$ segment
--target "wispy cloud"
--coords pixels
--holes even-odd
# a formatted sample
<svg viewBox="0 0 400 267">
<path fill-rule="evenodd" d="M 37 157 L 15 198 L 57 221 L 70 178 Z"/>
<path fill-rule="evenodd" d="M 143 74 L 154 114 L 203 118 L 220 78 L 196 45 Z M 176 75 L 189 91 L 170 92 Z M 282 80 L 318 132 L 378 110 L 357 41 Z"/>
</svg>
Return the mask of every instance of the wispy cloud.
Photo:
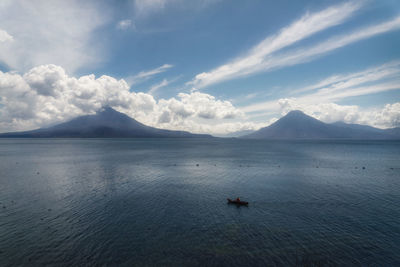
<svg viewBox="0 0 400 267">
<path fill-rule="evenodd" d="M 173 83 L 179 79 L 181 78 L 181 76 L 177 76 L 177 77 L 170 79 L 164 79 L 160 82 L 151 86 L 148 92 L 148 94 L 154 95 L 158 90 L 169 85 Z"/>
<path fill-rule="evenodd" d="M 0 8 L 0 24 L 2 28 L 0 32 L 0 40 L 10 40 L 12 35 L 12 42 L 7 42 L 0 48 L 0 61 L 12 70 L 23 71 L 37 65 L 53 63 L 61 65 L 71 73 L 82 67 L 93 66 L 100 63 L 109 56 L 106 52 L 107 42 L 97 42 L 95 34 L 98 29 L 110 20 L 110 13 L 103 10 L 103 6 L 91 1 L 84 1 L 72 0 L 70 1 L 52 1 L 50 5 L 48 1 L 1 1 Z"/>
<path fill-rule="evenodd" d="M 163 79 L 160 83 L 154 84 L 156 85 L 151 86 L 150 91 L 149 89 L 148 94 L 151 94 L 152 95 L 159 89 L 166 86 L 170 83 L 167 79 Z"/>
<path fill-rule="evenodd" d="M 165 64 L 152 70 L 142 71 L 135 75 L 125 78 L 126 82 L 130 85 L 136 84 L 143 81 L 147 80 L 153 76 L 164 72 L 173 67 L 173 65 L 169 64 Z"/>
<path fill-rule="evenodd" d="M 350 97 L 365 95 L 378 93 L 391 90 L 396 90 L 400 89 L 400 78 L 392 81 L 366 86 L 354 87 L 347 90 L 340 90 L 333 92 L 328 91 L 330 90 L 321 90 L 314 94 L 306 96 L 299 98 L 306 102 L 312 102 L 335 101 Z"/>
<path fill-rule="evenodd" d="M 198 9 L 202 9 L 217 2 L 222 0 L 202 0 L 198 1 L 176 0 L 134 0 L 134 10 L 136 17 L 141 19 L 149 17 L 154 14 L 160 13 L 165 11 L 170 8 L 191 9 L 189 10 Z"/>
<path fill-rule="evenodd" d="M 397 17 L 389 21 L 379 24 L 359 29 L 349 34 L 345 35 L 336 36 L 311 47 L 294 50 L 286 53 L 270 56 L 252 69 L 253 72 L 268 71 L 280 68 L 294 65 L 308 62 L 320 56 L 355 42 L 388 32 L 400 29 L 400 17 Z M 250 73 L 244 72 L 242 75 Z"/>
<path fill-rule="evenodd" d="M 398 78 L 400 74 L 400 60 L 389 62 L 382 65 L 369 68 L 360 72 L 353 73 L 341 75 L 334 75 L 320 81 L 315 84 L 298 89 L 289 93 L 292 95 L 299 94 L 311 91 L 324 90 L 331 92 L 337 90 L 353 87 L 359 85 L 368 83 L 380 80 L 397 76 Z"/>
<path fill-rule="evenodd" d="M 124 30 L 129 29 L 127 28 L 133 27 L 134 29 L 134 25 L 130 19 L 125 19 L 127 20 L 122 20 L 117 23 L 117 29 Z"/>
<path fill-rule="evenodd" d="M 164 9 L 167 3 L 171 1 L 163 0 L 135 0 L 134 2 L 134 6 L 136 15 L 142 17 L 147 16 L 150 14 Z"/>
<path fill-rule="evenodd" d="M 271 54 L 277 51 L 294 44 L 321 31 L 325 30 L 333 26 L 340 24 L 353 15 L 360 7 L 360 2 L 346 2 L 346 3 L 330 7 L 319 12 L 307 14 L 287 27 L 283 28 L 278 34 L 270 36 L 265 39 L 249 51 L 242 57 L 240 57 L 211 71 L 198 74 L 189 84 L 193 85 L 199 88 L 212 84 L 231 79 L 247 75 L 260 71 L 260 65 L 264 65 Z"/>
<path fill-rule="evenodd" d="M 302 88 L 295 91 L 303 93 L 301 96 L 295 98 L 298 103 L 314 104 L 315 103 L 326 103 L 334 101 L 339 101 L 346 98 L 364 95 L 379 93 L 391 90 L 400 90 L 400 61 L 393 61 L 377 67 L 373 67 L 363 71 L 349 74 L 331 76 L 313 85 Z M 256 112 L 265 112 L 279 109 L 278 99 L 256 103 L 242 107 L 242 110 L 249 113 Z"/>
<path fill-rule="evenodd" d="M 4 30 L 0 29 L 0 42 L 5 42 L 14 40 L 13 39 L 13 38 L 9 33 Z"/>
</svg>

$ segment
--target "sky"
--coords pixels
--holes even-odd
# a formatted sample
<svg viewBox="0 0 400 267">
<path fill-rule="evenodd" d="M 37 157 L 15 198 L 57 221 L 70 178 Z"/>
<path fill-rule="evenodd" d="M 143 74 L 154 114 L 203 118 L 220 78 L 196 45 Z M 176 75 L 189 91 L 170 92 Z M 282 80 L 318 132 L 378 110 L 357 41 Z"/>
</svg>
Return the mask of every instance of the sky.
<svg viewBox="0 0 400 267">
<path fill-rule="evenodd" d="M 301 110 L 307 114 L 328 123 L 339 121 L 369 125 L 380 128 L 400 127 L 400 0 L 329 1 L 325 0 L 283 1 L 254 0 L 244 1 L 220 0 L 101 0 L 94 1 L 62 0 L 1 0 L 0 5 L 0 132 L 29 130 L 52 125 L 69 120 L 77 116 L 95 113 L 107 105 L 145 124 L 160 128 L 212 134 L 217 136 L 258 129 L 269 125 L 292 110 Z"/>
</svg>

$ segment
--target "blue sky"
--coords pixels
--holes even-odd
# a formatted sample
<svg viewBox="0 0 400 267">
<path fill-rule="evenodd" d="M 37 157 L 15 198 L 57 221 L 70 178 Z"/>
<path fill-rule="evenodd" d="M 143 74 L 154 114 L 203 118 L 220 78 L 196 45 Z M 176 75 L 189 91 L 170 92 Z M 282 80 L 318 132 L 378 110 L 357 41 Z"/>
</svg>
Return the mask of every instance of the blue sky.
<svg viewBox="0 0 400 267">
<path fill-rule="evenodd" d="M 109 105 L 145 123 L 156 127 L 209 133 L 221 135 L 236 131 L 254 130 L 271 123 L 292 109 L 298 109 L 326 122 L 342 121 L 372 125 L 383 128 L 400 126 L 400 2 L 395 0 L 377 1 L 256 1 L 201 0 L 197 1 L 169 0 L 88 1 L 83 4 L 78 1 L 16 1 L 4 0 L 0 6 L 0 131 L 31 129 L 56 123 L 78 115 L 94 113 L 103 106 Z"/>
</svg>

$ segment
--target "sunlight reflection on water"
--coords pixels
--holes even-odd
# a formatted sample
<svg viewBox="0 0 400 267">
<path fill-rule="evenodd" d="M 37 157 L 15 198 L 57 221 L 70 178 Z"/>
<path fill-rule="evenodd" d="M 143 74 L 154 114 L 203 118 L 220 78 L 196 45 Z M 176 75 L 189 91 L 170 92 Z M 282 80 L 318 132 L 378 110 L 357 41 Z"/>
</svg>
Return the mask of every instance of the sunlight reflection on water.
<svg viewBox="0 0 400 267">
<path fill-rule="evenodd" d="M 400 247 L 399 237 L 400 199 L 400 142 L 309 141 L 285 142 L 224 139 L 209 140 L 183 139 L 104 139 L 82 140 L 61 139 L 45 140 L 23 139 L 1 139 L 0 144 L 0 265 L 69 265 L 84 264 L 113 265 L 118 264 L 135 265 L 283 265 L 309 262 L 344 265 L 355 264 L 395 265 L 399 263 Z M 238 207 L 226 204 L 226 198 L 237 196 L 250 201 L 249 207 Z"/>
</svg>

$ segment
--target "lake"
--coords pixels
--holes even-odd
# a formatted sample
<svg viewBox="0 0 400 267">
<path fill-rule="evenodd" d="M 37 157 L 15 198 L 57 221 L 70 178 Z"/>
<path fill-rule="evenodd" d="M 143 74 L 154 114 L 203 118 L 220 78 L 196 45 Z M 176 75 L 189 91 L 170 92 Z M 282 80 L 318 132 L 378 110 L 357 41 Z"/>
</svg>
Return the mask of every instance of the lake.
<svg viewBox="0 0 400 267">
<path fill-rule="evenodd" d="M 273 141 L 222 139 L 0 139 L 0 266 L 60 265 L 195 266 L 222 266 L 243 265 L 254 266 L 277 265 L 363 265 L 400 266 L 400 141 Z M 239 197 L 250 202 L 249 207 L 228 205 L 226 199 Z"/>
</svg>

